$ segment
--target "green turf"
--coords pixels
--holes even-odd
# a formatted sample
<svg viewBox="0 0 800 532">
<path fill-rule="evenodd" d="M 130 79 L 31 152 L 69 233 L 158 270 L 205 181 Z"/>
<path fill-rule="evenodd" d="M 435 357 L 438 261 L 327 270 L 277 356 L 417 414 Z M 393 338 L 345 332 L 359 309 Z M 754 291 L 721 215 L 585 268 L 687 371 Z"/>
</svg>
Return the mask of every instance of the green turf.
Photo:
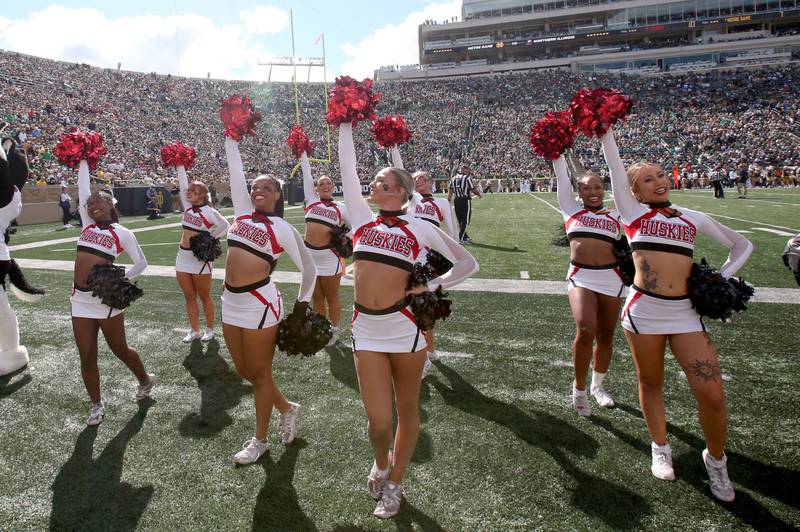
<svg viewBox="0 0 800 532">
<path fill-rule="evenodd" d="M 569 250 L 551 245 L 562 219 L 559 213 L 543 203 L 540 199 L 555 207 L 557 203 L 554 193 L 542 193 L 535 196 L 515 194 L 491 194 L 473 201 L 473 221 L 469 232 L 475 243 L 469 247 L 482 268 L 477 277 L 490 278 L 520 279 L 520 271 L 527 271 L 531 279 L 546 280 L 561 280 L 565 277 Z M 750 192 L 751 200 L 737 200 L 731 190 L 725 200 L 715 200 L 710 191 L 673 191 L 673 199 L 676 204 L 719 216 L 718 220 L 734 229 L 752 231 L 745 236 L 753 242 L 755 251 L 740 274 L 756 286 L 797 287 L 793 278 L 780 259 L 788 237 L 752 229 L 758 227 L 795 234 L 800 233 L 800 189 L 759 189 Z M 137 237 L 150 264 L 174 265 L 177 242 L 180 238 L 180 226 L 156 231 L 138 232 Z M 11 244 L 18 244 L 77 235 L 77 230 L 55 231 L 57 224 L 21 227 Z M 74 260 L 74 243 L 61 243 L 45 247 L 16 251 L 13 256 L 20 258 Z M 698 239 L 695 258 L 706 257 L 718 267 L 728 254 L 726 249 L 702 236 Z M 303 210 L 294 208 L 286 211 L 286 218 L 303 234 Z M 130 228 L 145 227 L 153 223 L 140 217 L 122 220 Z M 287 256 L 281 262 L 280 270 L 297 271 Z M 180 219 L 178 215 L 170 215 L 159 223 L 178 223 Z M 731 217 L 749 221 L 734 220 L 726 217 Z M 230 209 L 224 213 L 231 217 Z"/>
<path fill-rule="evenodd" d="M 308 359 L 275 358 L 275 378 L 289 398 L 303 403 L 302 440 L 287 447 L 280 444 L 273 423 L 270 454 L 255 467 L 234 468 L 230 457 L 253 432 L 254 410 L 250 389 L 236 374 L 224 345 L 187 346 L 179 342 L 185 330 L 181 294 L 172 279 L 145 277 L 140 281 L 147 294 L 126 313 L 129 340 L 160 379 L 154 401 L 137 406 L 131 399 L 132 377 L 101 343 L 101 375 L 108 416 L 98 429 L 84 427 L 88 407 L 69 321 L 68 299 L 71 273 L 29 270 L 30 280 L 49 289 L 46 303 L 13 303 L 22 323 L 21 334 L 32 355 L 31 369 L 0 381 L 0 524 L 11 529 L 120 529 L 397 530 L 684 529 L 777 528 L 800 525 L 800 499 L 794 489 L 800 479 L 799 421 L 793 399 L 787 395 L 799 378 L 796 337 L 775 332 L 800 319 L 799 306 L 756 304 L 732 323 L 710 325 L 719 349 L 731 414 L 729 453 L 730 472 L 738 491 L 735 505 L 719 505 L 709 496 L 700 455 L 703 445 L 694 403 L 675 361 L 667 359 L 666 398 L 678 480 L 673 483 L 658 482 L 649 473 L 648 436 L 638 408 L 634 370 L 621 333 L 616 334 L 616 354 L 607 383 L 620 407 L 585 419 L 575 416 L 569 404 L 569 347 L 573 328 L 566 297 L 454 292 L 456 314 L 436 330 L 439 349 L 448 353 L 423 385 L 421 408 L 422 431 L 414 461 L 406 478 L 407 500 L 399 517 L 383 524 L 370 516 L 374 503 L 365 495 L 364 482 L 371 458 L 350 350 L 343 346 Z M 285 299 L 292 300 L 297 286 L 281 286 Z M 343 302 L 348 309 L 353 292 L 343 288 Z"/>
</svg>

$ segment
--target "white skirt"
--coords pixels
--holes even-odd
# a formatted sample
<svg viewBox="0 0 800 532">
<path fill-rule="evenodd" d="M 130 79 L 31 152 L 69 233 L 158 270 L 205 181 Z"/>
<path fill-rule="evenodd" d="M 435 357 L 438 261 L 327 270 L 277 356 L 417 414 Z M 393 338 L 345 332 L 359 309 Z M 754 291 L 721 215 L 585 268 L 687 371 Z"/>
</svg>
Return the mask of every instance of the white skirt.
<svg viewBox="0 0 800 532">
<path fill-rule="evenodd" d="M 353 350 L 362 350 L 386 353 L 411 353 L 423 350 L 428 346 L 422 330 L 418 326 L 410 307 L 402 303 L 393 307 L 377 311 L 367 309 L 355 303 L 351 326 L 352 344 Z"/>
<path fill-rule="evenodd" d="M 263 281 L 239 288 L 231 287 L 226 283 L 222 296 L 221 313 L 221 321 L 226 324 L 248 329 L 265 329 L 278 324 L 283 318 L 284 312 L 281 294 L 273 282 L 268 278 Z"/>
<path fill-rule="evenodd" d="M 341 275 L 344 269 L 344 260 L 329 247 L 321 248 L 314 247 L 306 242 L 306 247 L 311 255 L 316 267 L 318 276 L 336 276 Z"/>
<path fill-rule="evenodd" d="M 180 246 L 177 254 L 175 266 L 176 272 L 188 273 L 198 275 L 211 275 L 213 272 L 213 262 L 204 262 L 197 258 L 191 250 L 192 249 Z"/>
<path fill-rule="evenodd" d="M 667 335 L 706 331 L 700 315 L 693 309 L 688 296 L 678 297 L 670 297 L 654 294 L 638 287 L 632 286 L 624 303 L 621 322 L 624 329 L 637 334 L 646 334 Z"/>
<path fill-rule="evenodd" d="M 71 311 L 71 317 L 98 319 L 107 319 L 121 314 L 123 310 L 113 308 L 102 303 L 102 301 L 99 297 L 93 296 L 91 290 L 85 290 L 74 286 L 70 299 Z"/>
<path fill-rule="evenodd" d="M 570 263 L 566 279 L 568 283 L 568 290 L 578 287 L 584 288 L 600 294 L 616 297 L 624 297 L 626 287 L 622 281 L 619 271 L 618 266 L 604 266 L 600 267 L 581 265 L 571 262 Z"/>
</svg>

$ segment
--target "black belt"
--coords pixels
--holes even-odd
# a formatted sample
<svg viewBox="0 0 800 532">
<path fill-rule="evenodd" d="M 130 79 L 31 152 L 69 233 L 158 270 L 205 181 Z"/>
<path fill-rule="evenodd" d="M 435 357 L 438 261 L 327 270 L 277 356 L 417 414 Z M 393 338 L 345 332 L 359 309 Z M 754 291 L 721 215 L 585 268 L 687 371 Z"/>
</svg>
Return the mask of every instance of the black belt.
<svg viewBox="0 0 800 532">
<path fill-rule="evenodd" d="M 618 262 L 613 263 L 605 265 L 590 265 L 574 262 L 576 261 L 570 261 L 571 265 L 578 267 L 582 269 L 597 270 L 603 270 L 610 269 L 614 268 L 618 266 Z"/>
<path fill-rule="evenodd" d="M 223 284 L 225 289 L 232 293 L 246 293 L 257 289 L 269 284 L 271 280 L 271 276 L 269 276 L 262 280 L 252 284 L 239 287 L 234 287 L 230 285 L 226 282 Z"/>
<path fill-rule="evenodd" d="M 370 315 L 386 315 L 391 314 L 405 308 L 408 304 L 405 299 L 399 301 L 392 306 L 384 309 L 375 310 L 373 309 L 369 309 L 363 306 L 356 302 L 354 303 L 354 307 L 358 312 Z"/>
</svg>

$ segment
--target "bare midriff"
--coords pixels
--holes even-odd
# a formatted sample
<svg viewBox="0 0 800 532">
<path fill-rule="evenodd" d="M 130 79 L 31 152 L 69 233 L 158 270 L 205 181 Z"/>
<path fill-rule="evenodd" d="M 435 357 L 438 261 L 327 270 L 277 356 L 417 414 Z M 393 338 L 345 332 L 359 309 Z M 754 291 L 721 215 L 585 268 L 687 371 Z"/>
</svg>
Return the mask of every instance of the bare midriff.
<svg viewBox="0 0 800 532">
<path fill-rule="evenodd" d="M 410 275 L 407 271 L 387 264 L 365 260 L 354 261 L 355 302 L 371 310 L 380 310 L 389 308 L 405 298 L 407 285 Z"/>
<path fill-rule="evenodd" d="M 322 247 L 330 245 L 331 229 L 328 225 L 315 222 L 307 222 L 305 226 L 305 241 L 316 247 Z"/>
<path fill-rule="evenodd" d="M 613 245 L 609 242 L 595 238 L 584 238 L 578 237 L 570 240 L 570 260 L 576 263 L 594 266 L 599 266 L 612 264 L 618 262 L 613 251 Z"/>
<path fill-rule="evenodd" d="M 190 239 L 199 232 L 194 230 L 184 228 L 182 237 L 180 242 L 180 246 L 186 248 L 190 248 Z"/>
<path fill-rule="evenodd" d="M 241 287 L 260 282 L 271 275 L 271 266 L 265 259 L 254 254 L 244 249 L 229 246 L 227 252 L 225 270 L 225 283 L 234 287 Z"/>
<path fill-rule="evenodd" d="M 94 254 L 82 251 L 77 251 L 74 270 L 74 284 L 80 287 L 86 287 L 88 284 L 87 278 L 93 267 L 98 264 L 110 264 L 113 262 L 109 260 Z"/>
<path fill-rule="evenodd" d="M 639 288 L 664 296 L 685 296 L 687 292 L 687 280 L 690 274 L 693 261 L 690 257 L 670 252 L 646 250 L 632 252 L 636 271 L 634 283 Z"/>
</svg>

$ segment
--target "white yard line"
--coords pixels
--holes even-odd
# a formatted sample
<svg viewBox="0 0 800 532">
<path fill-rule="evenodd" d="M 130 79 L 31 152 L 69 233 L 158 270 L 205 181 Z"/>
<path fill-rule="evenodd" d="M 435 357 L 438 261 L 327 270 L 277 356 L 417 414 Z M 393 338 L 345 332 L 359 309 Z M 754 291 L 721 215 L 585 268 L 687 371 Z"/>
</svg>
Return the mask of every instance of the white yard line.
<svg viewBox="0 0 800 532">
<path fill-rule="evenodd" d="M 793 237 L 796 233 L 792 233 L 775 229 L 766 228 L 760 227 L 752 227 L 751 229 L 755 231 L 759 231 L 771 233 L 776 235 L 783 236 Z"/>
<path fill-rule="evenodd" d="M 543 203 L 555 211 L 560 215 L 562 214 L 560 209 L 554 206 L 548 202 L 532 193 L 529 193 L 530 196 L 534 198 Z"/>
<path fill-rule="evenodd" d="M 712 217 L 716 217 L 729 219 L 759 225 L 763 225 L 775 228 L 788 230 L 793 232 L 793 235 L 799 233 L 800 233 L 800 229 L 795 229 L 783 226 L 765 223 L 760 221 L 756 221 L 744 219 L 723 215 L 712 213 L 705 211 L 705 213 L 711 215 Z"/>
<path fill-rule="evenodd" d="M 527 271 L 520 271 L 520 278 L 524 280 L 528 280 L 530 279 L 529 272 Z"/>
<path fill-rule="evenodd" d="M 473 278 L 447 290 L 469 292 L 485 292 L 554 295 L 567 295 L 567 287 L 565 281 L 555 281 Z M 778 288 L 756 288 L 756 293 L 752 301 L 756 303 L 771 303 L 800 304 L 800 289 Z M 24 268 L 66 271 L 72 271 L 74 267 L 74 261 L 29 259 L 16 259 L 20 266 Z M 149 265 L 142 275 L 147 276 L 175 278 L 175 266 Z M 273 280 L 279 283 L 299 284 L 301 280 L 301 274 L 297 272 L 274 272 L 271 276 Z M 215 268 L 213 272 L 213 279 L 224 280 L 225 273 L 224 268 Z M 341 285 L 352 286 L 352 281 L 344 278 Z"/>
<path fill-rule="evenodd" d="M 754 231 L 744 230 L 736 230 L 737 233 L 744 234 L 752 234 L 753 232 Z"/>
</svg>

